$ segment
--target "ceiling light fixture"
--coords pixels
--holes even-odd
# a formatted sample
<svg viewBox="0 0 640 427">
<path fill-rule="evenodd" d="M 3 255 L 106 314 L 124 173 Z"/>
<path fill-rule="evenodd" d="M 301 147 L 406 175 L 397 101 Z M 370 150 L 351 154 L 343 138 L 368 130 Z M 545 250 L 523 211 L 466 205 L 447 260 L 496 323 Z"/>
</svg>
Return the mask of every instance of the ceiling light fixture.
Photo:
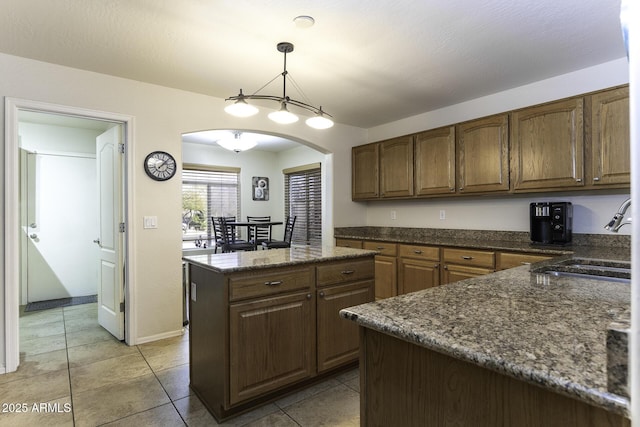
<svg viewBox="0 0 640 427">
<path fill-rule="evenodd" d="M 335 124 L 330 118 L 331 116 L 320 107 L 311 106 L 309 102 L 304 102 L 293 99 L 286 95 L 287 79 L 306 100 L 306 98 L 299 87 L 286 70 L 286 61 L 287 53 L 291 53 L 294 49 L 294 44 L 287 42 L 282 42 L 277 44 L 277 51 L 284 53 L 284 68 L 283 72 L 279 74 L 251 95 L 244 95 L 241 88 L 238 95 L 227 98 L 226 101 L 236 101 L 224 108 L 226 112 L 237 117 L 248 117 L 257 113 L 258 109 L 254 106 L 250 105 L 246 101 L 251 99 L 262 100 L 271 100 L 279 103 L 280 109 L 269 114 L 268 117 L 277 123 L 284 124 L 289 124 L 298 121 L 298 117 L 293 113 L 288 110 L 287 105 L 291 105 L 311 112 L 316 115 L 306 120 L 306 124 L 311 127 L 317 129 L 326 129 L 331 127 Z M 283 96 L 267 95 L 258 95 L 259 92 L 279 77 L 283 76 Z"/>
<path fill-rule="evenodd" d="M 216 140 L 217 144 L 226 149 L 237 153 L 243 151 L 249 150 L 257 145 L 257 141 L 253 138 L 249 138 L 245 135 L 243 136 L 242 132 L 234 132 L 232 137 L 226 137 L 217 141 Z"/>
</svg>

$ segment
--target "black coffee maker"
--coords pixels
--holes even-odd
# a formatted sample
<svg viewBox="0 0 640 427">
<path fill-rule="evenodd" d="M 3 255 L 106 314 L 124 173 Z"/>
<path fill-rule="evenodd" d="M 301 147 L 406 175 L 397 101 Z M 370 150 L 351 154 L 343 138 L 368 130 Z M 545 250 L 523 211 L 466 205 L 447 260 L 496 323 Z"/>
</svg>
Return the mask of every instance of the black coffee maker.
<svg viewBox="0 0 640 427">
<path fill-rule="evenodd" d="M 572 237 L 572 204 L 569 202 L 536 202 L 530 204 L 530 235 L 531 241 L 535 244 L 565 245 L 571 243 Z"/>
</svg>

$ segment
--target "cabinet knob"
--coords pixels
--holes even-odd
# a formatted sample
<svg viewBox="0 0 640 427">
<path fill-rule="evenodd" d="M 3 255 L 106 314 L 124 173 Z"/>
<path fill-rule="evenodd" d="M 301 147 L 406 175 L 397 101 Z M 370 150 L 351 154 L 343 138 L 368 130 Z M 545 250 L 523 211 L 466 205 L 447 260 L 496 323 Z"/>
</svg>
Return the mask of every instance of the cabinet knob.
<svg viewBox="0 0 640 427">
<path fill-rule="evenodd" d="M 435 264 L 434 267 L 435 268 L 439 268 L 439 264 Z"/>
<path fill-rule="evenodd" d="M 576 178 L 576 182 L 582 182 L 582 179 L 580 178 Z"/>
<path fill-rule="evenodd" d="M 462 187 L 459 187 L 460 192 L 461 191 L 465 188 L 461 186 Z"/>
<path fill-rule="evenodd" d="M 319 294 L 320 297 L 324 298 L 325 294 L 322 290 Z"/>
<path fill-rule="evenodd" d="M 443 268 L 446 270 L 448 270 L 448 266 L 446 265 L 445 264 Z"/>
<path fill-rule="evenodd" d="M 455 190 L 454 186 L 453 188 L 452 186 L 450 189 L 451 192 L 454 192 Z"/>
<path fill-rule="evenodd" d="M 593 181 L 597 181 L 596 182 L 600 180 L 600 178 L 599 177 L 595 177 L 594 176 Z"/>
<path fill-rule="evenodd" d="M 306 297 L 307 300 L 311 300 L 312 296 L 311 294 L 307 294 Z"/>
</svg>

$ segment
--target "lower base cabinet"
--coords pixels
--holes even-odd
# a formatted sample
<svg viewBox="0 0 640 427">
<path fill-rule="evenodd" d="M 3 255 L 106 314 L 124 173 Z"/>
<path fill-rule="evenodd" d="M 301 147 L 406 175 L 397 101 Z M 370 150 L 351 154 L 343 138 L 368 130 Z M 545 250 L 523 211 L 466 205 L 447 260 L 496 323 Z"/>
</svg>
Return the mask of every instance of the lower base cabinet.
<svg viewBox="0 0 640 427">
<path fill-rule="evenodd" d="M 340 318 L 339 311 L 343 308 L 374 301 L 374 257 L 369 255 L 358 258 L 225 274 L 199 265 L 189 264 L 189 274 L 192 292 L 190 300 L 190 384 L 192 389 L 219 422 L 278 397 L 300 386 L 313 383 L 358 362 L 359 339 L 357 323 Z"/>
</svg>

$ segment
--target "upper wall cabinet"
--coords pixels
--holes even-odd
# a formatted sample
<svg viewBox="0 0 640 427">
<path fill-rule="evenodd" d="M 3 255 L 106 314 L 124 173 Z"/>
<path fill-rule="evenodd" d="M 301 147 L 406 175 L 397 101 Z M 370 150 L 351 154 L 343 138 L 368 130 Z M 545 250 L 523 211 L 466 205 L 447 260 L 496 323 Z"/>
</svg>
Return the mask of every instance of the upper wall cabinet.
<svg viewBox="0 0 640 427">
<path fill-rule="evenodd" d="M 422 196 L 455 193 L 455 126 L 450 126 L 419 133 L 415 137 L 415 162 L 414 166 L 415 180 L 415 196 Z"/>
<path fill-rule="evenodd" d="M 591 167 L 591 184 L 595 187 L 630 185 L 630 134 L 629 111 L 629 91 L 627 87 L 617 89 L 601 92 L 588 96 L 586 100 L 590 112 L 585 123 L 586 136 L 591 142 L 586 146 L 591 148 L 587 157 L 590 161 Z"/>
<path fill-rule="evenodd" d="M 502 114 L 459 124 L 457 128 L 457 184 L 459 193 L 472 193 L 504 191 L 509 191 L 509 151 L 508 114 Z"/>
<path fill-rule="evenodd" d="M 379 197 L 379 172 L 378 168 L 379 162 L 379 143 L 353 147 L 352 152 L 352 200 L 361 200 L 374 199 Z"/>
<path fill-rule="evenodd" d="M 522 190 L 571 188 L 584 186 L 583 98 L 579 97 L 511 112 L 511 131 L 510 135 L 511 147 L 512 189 L 517 192 Z"/>
<path fill-rule="evenodd" d="M 380 194 L 382 198 L 391 198 L 413 196 L 413 181 L 414 149 L 413 136 L 404 136 L 381 142 L 379 150 L 380 154 Z"/>
</svg>

